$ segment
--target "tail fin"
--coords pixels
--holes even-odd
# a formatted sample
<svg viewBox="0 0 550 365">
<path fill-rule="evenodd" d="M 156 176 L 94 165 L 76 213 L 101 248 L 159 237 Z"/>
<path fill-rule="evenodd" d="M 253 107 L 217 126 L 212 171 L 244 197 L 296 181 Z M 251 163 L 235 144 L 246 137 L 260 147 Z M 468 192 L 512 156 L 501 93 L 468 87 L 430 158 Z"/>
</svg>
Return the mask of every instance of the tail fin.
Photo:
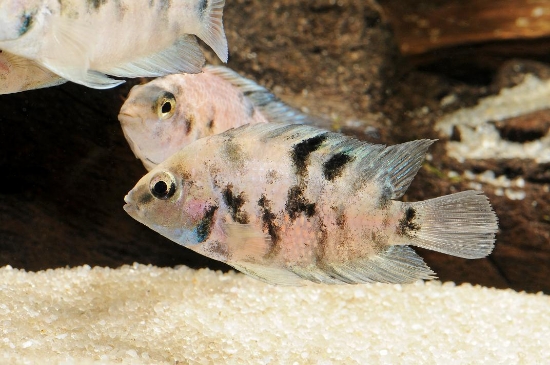
<svg viewBox="0 0 550 365">
<path fill-rule="evenodd" d="M 401 233 L 409 239 L 409 243 L 416 246 L 459 257 L 471 259 L 482 258 L 490 254 L 494 247 L 495 235 L 498 229 L 498 220 L 487 198 L 482 192 L 474 191 L 466 191 L 416 203 L 406 203 L 405 215 L 401 222 Z"/>
<path fill-rule="evenodd" d="M 223 9 L 225 4 L 225 0 L 201 0 L 206 4 L 202 14 L 202 28 L 195 34 L 209 46 L 224 63 L 226 63 L 228 59 L 228 47 L 223 25 L 222 16 L 223 18 Z"/>
</svg>

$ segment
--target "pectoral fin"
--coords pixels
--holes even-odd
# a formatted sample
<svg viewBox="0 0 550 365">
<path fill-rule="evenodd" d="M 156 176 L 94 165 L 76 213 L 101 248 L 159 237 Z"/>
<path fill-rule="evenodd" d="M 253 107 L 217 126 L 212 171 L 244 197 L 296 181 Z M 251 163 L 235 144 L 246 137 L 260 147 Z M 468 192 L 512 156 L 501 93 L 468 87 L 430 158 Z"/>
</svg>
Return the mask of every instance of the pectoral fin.
<svg viewBox="0 0 550 365">
<path fill-rule="evenodd" d="M 124 64 L 119 65 L 101 71 L 114 76 L 121 77 L 156 77 L 178 73 L 201 73 L 203 65 L 205 61 L 204 56 L 198 45 L 196 38 L 192 35 L 184 35 L 171 46 L 157 53 L 136 59 Z"/>
<path fill-rule="evenodd" d="M 231 252 L 231 260 L 238 262 L 244 260 L 257 260 L 263 257 L 271 245 L 271 240 L 270 236 L 265 234 L 259 229 L 249 224 L 230 223 L 224 225 L 223 229 L 227 236 L 227 241 L 229 249 Z"/>
</svg>

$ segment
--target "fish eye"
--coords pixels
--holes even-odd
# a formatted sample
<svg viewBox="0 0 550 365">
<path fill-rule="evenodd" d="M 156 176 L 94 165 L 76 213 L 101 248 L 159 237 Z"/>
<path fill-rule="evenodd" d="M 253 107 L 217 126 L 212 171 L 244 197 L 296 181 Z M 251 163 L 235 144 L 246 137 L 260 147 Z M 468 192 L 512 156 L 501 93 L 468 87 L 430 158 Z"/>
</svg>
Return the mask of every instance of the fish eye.
<svg viewBox="0 0 550 365">
<path fill-rule="evenodd" d="M 167 119 L 171 117 L 175 112 L 176 104 L 176 100 L 173 94 L 169 92 L 164 92 L 161 96 L 157 101 L 157 113 L 160 119 Z"/>
<path fill-rule="evenodd" d="M 149 186 L 151 194 L 158 199 L 164 200 L 168 199 L 173 196 L 176 190 L 176 181 L 174 177 L 171 173 L 167 172 L 161 172 L 156 174 L 151 178 Z"/>
</svg>

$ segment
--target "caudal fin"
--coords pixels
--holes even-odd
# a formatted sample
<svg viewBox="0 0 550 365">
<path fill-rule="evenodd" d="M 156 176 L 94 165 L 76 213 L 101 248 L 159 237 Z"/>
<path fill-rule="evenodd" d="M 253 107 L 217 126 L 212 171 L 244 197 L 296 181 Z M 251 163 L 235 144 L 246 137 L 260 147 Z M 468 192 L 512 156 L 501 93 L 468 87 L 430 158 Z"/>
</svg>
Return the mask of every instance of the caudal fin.
<svg viewBox="0 0 550 365">
<path fill-rule="evenodd" d="M 407 238 L 410 244 L 435 251 L 459 257 L 471 259 L 483 258 L 492 252 L 494 246 L 495 236 L 498 229 L 498 219 L 487 198 L 481 191 L 465 191 L 459 193 L 415 203 L 406 203 L 405 214 L 400 223 L 400 233 Z"/>
<path fill-rule="evenodd" d="M 225 0 L 203 0 L 206 4 L 202 16 L 202 28 L 195 34 L 208 45 L 225 64 L 228 59 L 228 47 L 223 25 L 223 9 L 225 4 Z"/>
</svg>

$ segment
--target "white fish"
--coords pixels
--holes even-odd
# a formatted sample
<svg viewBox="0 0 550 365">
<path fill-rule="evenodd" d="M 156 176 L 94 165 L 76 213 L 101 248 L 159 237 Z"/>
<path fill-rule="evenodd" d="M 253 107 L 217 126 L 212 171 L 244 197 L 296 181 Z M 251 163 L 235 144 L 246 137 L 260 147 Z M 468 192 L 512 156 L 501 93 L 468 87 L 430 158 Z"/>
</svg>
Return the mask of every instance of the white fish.
<svg viewBox="0 0 550 365">
<path fill-rule="evenodd" d="M 124 81 L 109 78 L 105 74 L 120 77 L 156 77 L 179 72 L 200 73 L 204 60 L 204 56 L 197 43 L 195 35 L 209 45 L 223 62 L 227 61 L 227 43 L 223 28 L 222 17 L 225 0 L 6 0 L 1 0 L 0 8 L 0 49 L 32 60 L 65 79 L 94 88 L 109 88 L 120 84 Z"/>
<path fill-rule="evenodd" d="M 28 90 L 43 88 L 59 85 L 67 81 L 46 69 L 35 62 L 19 56 L 0 51 L 0 94 L 6 94 L 15 93 Z"/>
<path fill-rule="evenodd" d="M 245 126 L 198 140 L 185 147 L 144 176 L 125 198 L 125 209 L 132 217 L 170 239 L 203 255 L 225 262 L 243 272 L 268 283 L 300 286 L 308 281 L 331 284 L 377 282 L 409 283 L 419 279 L 431 279 L 434 274 L 408 244 L 464 258 L 483 258 L 493 250 L 498 221 L 486 197 L 481 192 L 467 191 L 415 203 L 395 201 L 405 193 L 421 165 L 431 140 L 419 140 L 388 147 L 360 142 L 342 135 L 303 125 L 268 123 Z"/>
<path fill-rule="evenodd" d="M 310 117 L 285 104 L 265 88 L 225 67 L 219 66 L 205 66 L 202 73 L 194 74 L 175 74 L 156 79 L 146 84 L 133 87 L 121 109 L 118 117 L 127 140 L 137 158 L 141 159 L 145 167 L 150 170 L 180 149 L 198 139 L 215 134 L 246 124 L 273 122 L 302 123 L 310 120 Z"/>
</svg>

